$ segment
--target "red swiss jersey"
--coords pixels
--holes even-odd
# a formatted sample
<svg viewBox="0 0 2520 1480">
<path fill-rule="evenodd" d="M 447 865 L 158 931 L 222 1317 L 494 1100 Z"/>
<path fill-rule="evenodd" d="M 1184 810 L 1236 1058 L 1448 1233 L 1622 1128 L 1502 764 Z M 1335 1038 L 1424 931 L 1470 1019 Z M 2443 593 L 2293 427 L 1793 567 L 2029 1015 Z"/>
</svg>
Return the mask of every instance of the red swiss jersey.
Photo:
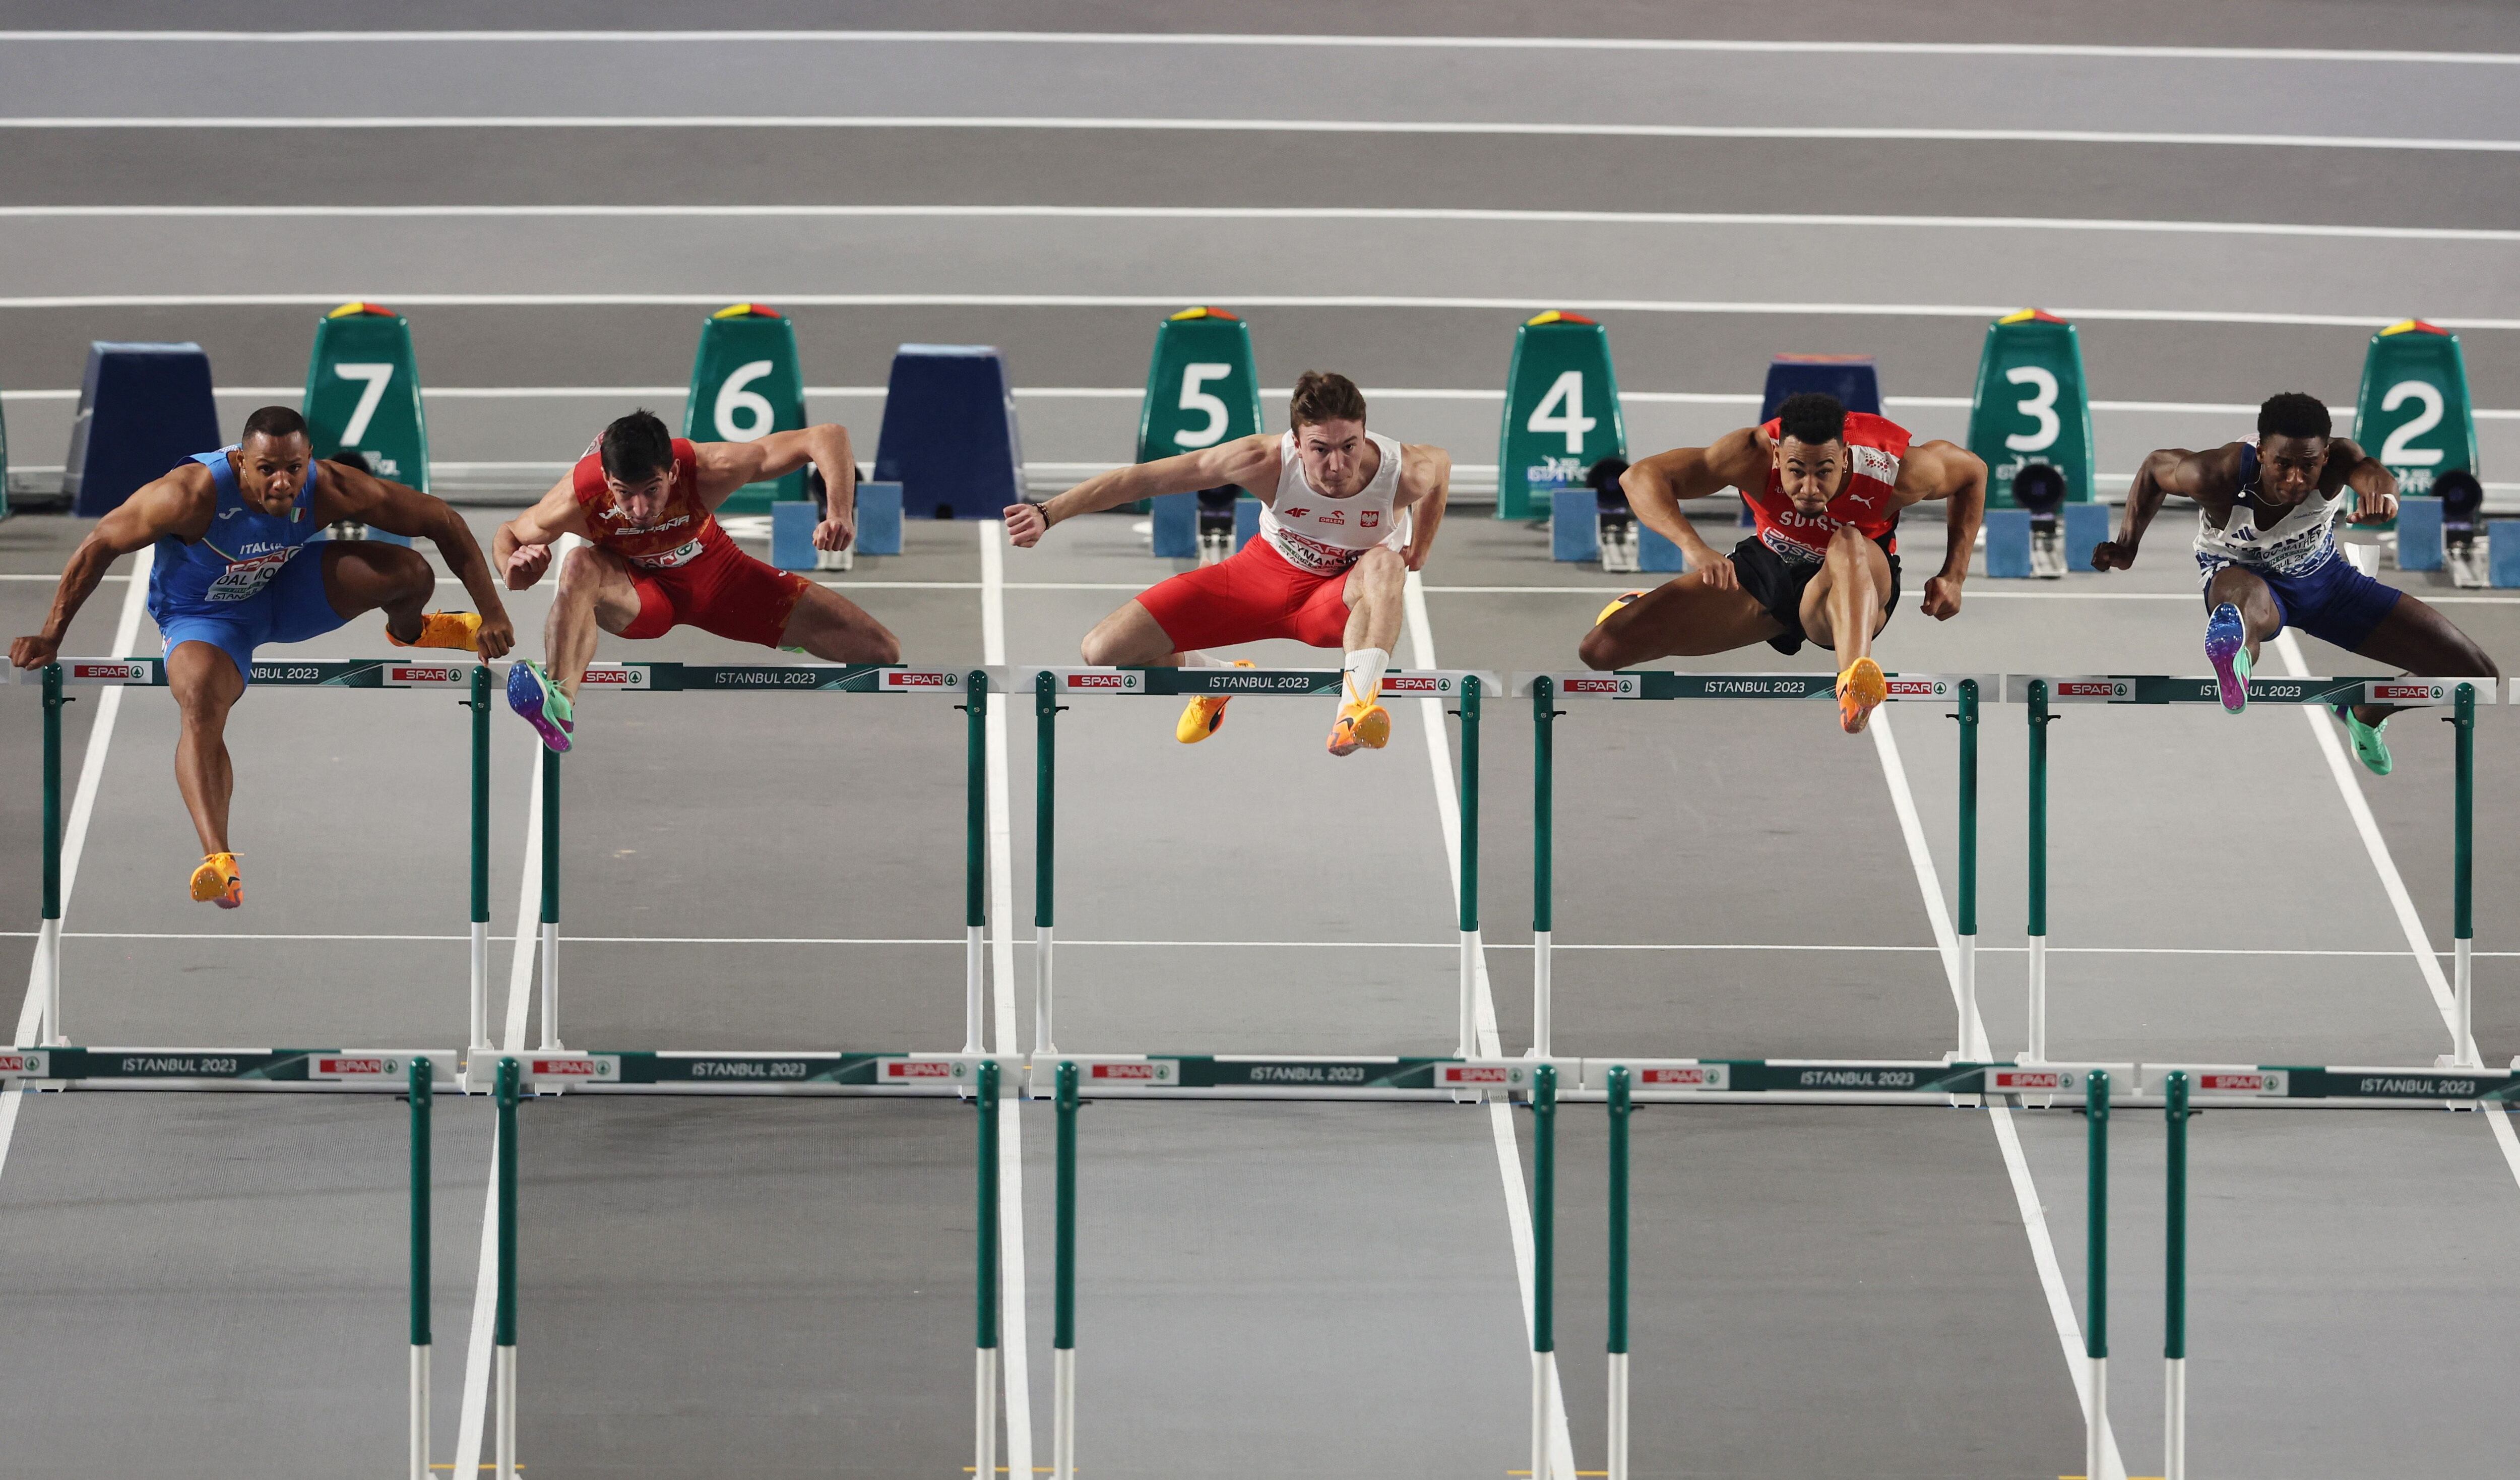
<svg viewBox="0 0 2520 1480">
<path fill-rule="evenodd" d="M 1761 541 L 1787 560 L 1815 562 L 1824 560 L 1829 537 L 1840 527 L 1852 526 L 1867 539 L 1879 541 L 1895 532 L 1899 511 L 1894 488 L 1912 435 L 1905 428 L 1875 414 L 1848 413 L 1843 434 L 1848 464 L 1845 485 L 1821 516 L 1804 515 L 1782 493 L 1778 471 L 1771 466 L 1757 494 L 1745 493 Z M 1780 421 L 1771 420 L 1760 429 L 1773 442 L 1780 436 Z"/>
<path fill-rule="evenodd" d="M 690 440 L 676 437 L 673 441 L 674 472 L 664 509 L 652 524 L 632 525 L 614 505 L 600 462 L 600 440 L 574 465 L 573 494 L 584 514 L 595 544 L 619 555 L 636 566 L 656 569 L 679 567 L 732 541 L 698 498 L 696 453 Z"/>
</svg>

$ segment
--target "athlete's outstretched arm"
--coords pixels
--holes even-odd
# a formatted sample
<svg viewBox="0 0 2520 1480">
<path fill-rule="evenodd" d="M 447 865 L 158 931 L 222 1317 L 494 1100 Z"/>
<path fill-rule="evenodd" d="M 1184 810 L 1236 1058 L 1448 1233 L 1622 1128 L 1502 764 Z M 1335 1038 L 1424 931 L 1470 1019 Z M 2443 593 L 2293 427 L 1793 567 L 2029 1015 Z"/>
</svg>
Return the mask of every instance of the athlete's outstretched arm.
<svg viewBox="0 0 2520 1480">
<path fill-rule="evenodd" d="M 1186 454 L 1114 469 L 1088 479 L 1040 504 L 1013 504 L 1003 511 L 1008 536 L 1018 549 L 1034 546 L 1051 525 L 1078 516 L 1102 511 L 1141 499 L 1227 485 L 1239 485 L 1266 499 L 1274 494 L 1279 468 L 1279 438 L 1266 434 L 1256 434 Z"/>
<path fill-rule="evenodd" d="M 2226 468 L 2230 446 L 2202 453 L 2177 448 L 2157 449 L 2144 460 L 2133 480 L 2115 539 L 2095 545 L 2092 561 L 2098 572 L 2132 567 L 2141 540 L 2166 496 L 2176 494 L 2200 501 L 2227 500 L 2236 491 L 2236 477 Z"/>
<path fill-rule="evenodd" d="M 1944 439 L 1912 445 L 1903 463 L 1899 481 L 1904 491 L 1913 489 L 1915 502 L 1942 500 L 1947 503 L 1947 553 L 1943 568 L 1925 583 L 1919 609 L 1938 620 L 1947 620 L 1960 609 L 1960 592 L 1983 518 L 1987 474 L 1985 463 L 1967 450 Z"/>
<path fill-rule="evenodd" d="M 1427 444 L 1404 444 L 1403 453 L 1404 464 L 1399 493 L 1402 504 L 1412 512 L 1412 533 L 1404 556 L 1407 570 L 1421 571 L 1447 510 L 1452 460 L 1445 449 Z"/>
<path fill-rule="evenodd" d="M 485 659 L 501 656 L 514 645 L 513 629 L 486 561 L 468 524 L 447 503 L 435 497 L 341 464 L 326 462 L 319 483 L 317 518 L 327 524 L 347 517 L 401 536 L 429 539 L 439 550 L 451 572 L 463 583 L 481 618 L 478 650 Z"/>
<path fill-rule="evenodd" d="M 2330 461 L 2346 466 L 2344 483 L 2356 490 L 2357 502 L 2351 517 L 2355 523 L 2379 523 L 2395 517 L 2398 511 L 2397 480 L 2384 465 L 2364 452 L 2357 442 L 2339 436 L 2330 441 Z"/>
<path fill-rule="evenodd" d="M 55 660 L 72 619 L 116 559 L 146 547 L 166 533 L 188 533 L 196 537 L 205 529 L 216 498 L 215 483 L 205 468 L 191 463 L 142 486 L 95 524 L 65 564 L 50 612 L 38 633 L 14 640 L 10 658 L 19 669 L 37 667 Z"/>
<path fill-rule="evenodd" d="M 1771 454 L 1754 426 L 1729 432 L 1705 448 L 1678 448 L 1634 463 L 1621 477 L 1621 485 L 1639 520 L 1679 545 L 1689 570 L 1709 572 L 1708 581 L 1729 586 L 1732 567 L 1696 531 L 1679 507 L 1681 501 L 1710 496 L 1762 477 Z"/>
<path fill-rule="evenodd" d="M 856 467 L 848 431 L 839 424 L 821 424 L 791 431 L 772 433 L 747 442 L 699 443 L 695 445 L 699 500 L 712 513 L 738 490 L 749 484 L 779 478 L 811 464 L 822 471 L 826 492 L 825 513 L 812 540 L 817 549 L 836 551 L 847 548 L 853 539 Z"/>
<path fill-rule="evenodd" d="M 524 590 L 535 585 L 552 561 L 551 547 L 565 534 L 590 535 L 582 510 L 575 499 L 573 476 L 564 474 L 538 502 L 517 517 L 502 524 L 495 533 L 491 560 L 511 590 Z"/>
</svg>

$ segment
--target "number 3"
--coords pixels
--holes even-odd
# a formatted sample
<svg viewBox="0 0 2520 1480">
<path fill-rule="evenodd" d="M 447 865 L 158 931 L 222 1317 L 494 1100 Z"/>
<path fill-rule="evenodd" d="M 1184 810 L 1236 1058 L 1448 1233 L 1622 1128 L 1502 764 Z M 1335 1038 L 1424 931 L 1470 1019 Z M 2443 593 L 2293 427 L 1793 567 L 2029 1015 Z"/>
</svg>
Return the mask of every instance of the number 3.
<svg viewBox="0 0 2520 1480">
<path fill-rule="evenodd" d="M 2035 366 L 2017 366 L 2004 373 L 2008 382 L 2033 387 L 2033 394 L 2017 403 L 2017 412 L 2035 420 L 2038 425 L 2035 430 L 2026 434 L 2010 434 L 2005 437 L 2005 447 L 2016 452 L 2035 452 L 2049 448 L 2057 439 L 2061 430 L 2061 420 L 2053 409 L 2061 389 L 2056 377 L 2047 369 Z"/>
</svg>

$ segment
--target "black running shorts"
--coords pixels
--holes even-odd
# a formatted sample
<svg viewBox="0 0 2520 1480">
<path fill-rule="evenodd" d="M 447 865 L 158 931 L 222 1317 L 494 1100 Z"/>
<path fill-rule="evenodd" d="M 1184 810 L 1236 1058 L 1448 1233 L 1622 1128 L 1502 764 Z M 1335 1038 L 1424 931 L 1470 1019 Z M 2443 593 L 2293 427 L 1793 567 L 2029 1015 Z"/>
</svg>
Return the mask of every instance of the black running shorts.
<svg viewBox="0 0 2520 1480">
<path fill-rule="evenodd" d="M 1809 639 L 1800 619 L 1800 605 L 1805 589 L 1822 568 L 1820 563 L 1785 560 L 1755 535 L 1739 542 L 1730 556 L 1742 589 L 1753 597 L 1784 630 L 1768 641 L 1779 653 L 1794 655 Z M 1878 542 L 1887 558 L 1891 576 L 1884 613 L 1895 612 L 1900 593 L 1900 559 L 1892 549 L 1893 539 L 1886 537 Z"/>
</svg>

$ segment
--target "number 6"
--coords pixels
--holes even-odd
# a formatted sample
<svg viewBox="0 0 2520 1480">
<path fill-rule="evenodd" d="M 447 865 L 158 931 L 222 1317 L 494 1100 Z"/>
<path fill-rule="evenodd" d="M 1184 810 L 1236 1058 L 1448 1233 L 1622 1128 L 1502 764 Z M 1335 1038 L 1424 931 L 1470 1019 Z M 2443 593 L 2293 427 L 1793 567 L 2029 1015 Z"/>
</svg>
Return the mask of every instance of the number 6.
<svg viewBox="0 0 2520 1480">
<path fill-rule="evenodd" d="M 773 429 L 776 418 L 772 405 L 764 396 L 745 387 L 773 371 L 773 362 L 765 359 L 744 364 L 728 377 L 722 384 L 714 406 L 715 425 L 721 436 L 731 441 L 748 441 L 757 439 Z M 749 426 L 738 426 L 739 413 L 749 420 Z"/>
</svg>

